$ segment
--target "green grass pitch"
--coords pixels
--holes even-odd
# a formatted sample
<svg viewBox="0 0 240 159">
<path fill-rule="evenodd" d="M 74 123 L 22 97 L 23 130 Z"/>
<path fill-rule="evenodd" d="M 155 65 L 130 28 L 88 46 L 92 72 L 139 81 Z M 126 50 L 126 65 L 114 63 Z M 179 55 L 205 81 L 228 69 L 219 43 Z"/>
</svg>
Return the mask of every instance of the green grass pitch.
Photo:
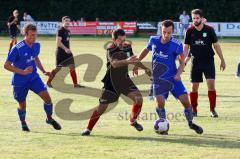
<svg viewBox="0 0 240 159">
<path fill-rule="evenodd" d="M 198 135 L 188 129 L 187 124 L 182 115 L 183 109 L 181 105 L 171 95 L 166 104 L 170 124 L 169 136 L 160 136 L 154 133 L 153 127 L 155 108 L 155 101 L 149 101 L 145 95 L 143 109 L 139 121 L 144 127 L 144 132 L 138 132 L 129 126 L 128 116 L 132 107 L 121 98 L 116 108 L 105 114 L 101 117 L 90 137 L 84 137 L 80 136 L 81 131 L 86 127 L 88 120 L 66 120 L 56 115 L 54 115 L 58 121 L 62 124 L 63 129 L 60 131 L 53 130 L 50 126 L 45 123 L 45 116 L 41 99 L 30 91 L 27 100 L 27 119 L 31 132 L 29 133 L 23 133 L 20 128 L 16 110 L 17 104 L 13 98 L 11 84 L 11 73 L 3 69 L 3 65 L 7 54 L 9 39 L 1 36 L 0 41 L 0 57 L 1 61 L 0 82 L 1 97 L 0 104 L 0 159 L 33 159 L 42 158 L 46 159 L 81 158 L 109 158 L 113 159 L 122 158 L 145 158 L 153 159 L 157 158 L 166 159 L 191 159 L 206 158 L 213 159 L 240 158 L 240 80 L 235 78 L 236 71 L 238 62 L 240 62 L 240 51 L 239 39 L 226 40 L 220 40 L 227 67 L 224 72 L 219 72 L 219 58 L 215 56 L 217 75 L 216 85 L 217 91 L 217 110 L 220 117 L 215 119 L 209 117 L 209 106 L 207 94 L 206 83 L 201 84 L 199 94 L 199 117 L 195 118 L 195 122 L 201 125 L 204 129 L 204 134 Z M 88 81 L 84 81 L 84 74 L 88 64 L 81 65 L 77 68 L 78 78 L 81 84 L 100 90 L 102 86 L 101 80 L 106 70 L 105 61 L 106 63 L 104 45 L 111 38 L 83 37 L 75 37 L 71 39 L 71 47 L 74 55 L 87 54 L 95 55 L 101 59 L 104 63 L 99 67 L 91 67 L 90 71 L 100 70 L 96 77 L 96 80 Z M 79 89 L 77 90 L 73 89 L 71 85 L 66 85 L 67 89 L 72 90 L 68 93 L 61 92 L 54 89 L 48 89 L 51 95 L 54 105 L 64 98 L 68 98 L 73 100 L 70 110 L 76 113 L 91 109 L 98 104 L 98 98 L 84 94 L 84 90 Z M 54 68 L 55 64 L 55 53 L 56 45 L 54 37 L 38 37 L 41 44 L 41 51 L 40 58 L 46 70 L 50 70 Z M 129 38 L 133 43 L 133 49 L 136 55 L 145 47 L 148 40 L 147 38 Z M 189 76 L 189 63 L 182 76 L 183 81 L 188 90 L 190 89 Z M 66 84 L 72 84 L 69 74 L 65 80 Z M 150 87 L 146 85 L 137 85 L 141 90 Z M 151 61 L 150 54 L 144 61 Z M 43 80 L 46 81 L 46 77 L 40 73 Z"/>
</svg>

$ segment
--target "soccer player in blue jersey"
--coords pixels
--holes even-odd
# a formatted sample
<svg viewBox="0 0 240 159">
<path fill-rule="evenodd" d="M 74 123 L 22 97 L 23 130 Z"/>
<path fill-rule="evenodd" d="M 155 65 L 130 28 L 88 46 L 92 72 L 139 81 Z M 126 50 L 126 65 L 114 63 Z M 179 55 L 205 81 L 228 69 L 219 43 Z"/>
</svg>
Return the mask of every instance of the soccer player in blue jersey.
<svg viewBox="0 0 240 159">
<path fill-rule="evenodd" d="M 5 69 L 13 73 L 12 83 L 13 87 L 13 92 L 15 100 L 19 103 L 19 107 L 17 110 L 22 127 L 22 131 L 30 131 L 25 120 L 26 112 L 26 98 L 29 90 L 30 90 L 37 94 L 41 97 L 44 102 L 44 109 L 47 116 L 46 123 L 52 125 L 54 129 L 59 130 L 62 128 L 52 117 L 53 109 L 51 98 L 44 84 L 39 76 L 37 72 L 38 67 L 45 75 L 49 75 L 49 72 L 46 72 L 42 65 L 40 60 L 38 56 L 40 52 L 40 43 L 36 42 L 37 32 L 36 26 L 32 24 L 27 24 L 23 30 L 25 38 L 14 46 L 9 52 L 4 66 Z"/>
<path fill-rule="evenodd" d="M 182 82 L 180 76 L 183 70 L 185 65 L 183 61 L 184 61 L 183 47 L 181 43 L 172 37 L 173 32 L 174 28 L 174 23 L 170 20 L 166 20 L 162 22 L 162 36 L 152 36 L 149 41 L 147 46 L 141 53 L 139 57 L 140 62 L 151 50 L 152 54 L 152 63 L 153 75 L 152 90 L 157 102 L 157 106 L 156 111 L 160 119 L 161 118 L 166 118 L 166 112 L 164 107 L 165 105 L 165 101 L 168 97 L 169 92 L 171 92 L 175 98 L 176 98 L 181 102 L 184 107 L 184 113 L 188 122 L 189 128 L 195 130 L 196 133 L 201 134 L 203 133 L 203 129 L 197 125 L 192 122 L 193 118 L 192 108 L 190 104 L 187 92 Z M 179 65 L 178 70 L 175 62 L 178 57 L 180 58 L 181 62 L 180 67 Z M 137 72 L 137 67 L 135 67 L 133 72 Z"/>
</svg>

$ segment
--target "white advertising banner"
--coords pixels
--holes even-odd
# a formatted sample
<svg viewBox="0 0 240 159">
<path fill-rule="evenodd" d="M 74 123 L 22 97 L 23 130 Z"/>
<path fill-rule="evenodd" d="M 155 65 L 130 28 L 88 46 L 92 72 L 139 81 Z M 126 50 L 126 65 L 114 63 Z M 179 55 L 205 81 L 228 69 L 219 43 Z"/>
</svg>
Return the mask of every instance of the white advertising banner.
<svg viewBox="0 0 240 159">
<path fill-rule="evenodd" d="M 220 23 L 221 35 L 222 36 L 232 36 L 239 37 L 240 35 L 240 23 Z"/>
<path fill-rule="evenodd" d="M 55 22 L 41 21 L 29 22 L 21 21 L 21 28 L 22 28 L 28 23 L 32 23 L 37 26 L 38 34 L 44 34 L 51 35 L 56 34 L 59 27 L 60 26 L 60 22 Z"/>
</svg>

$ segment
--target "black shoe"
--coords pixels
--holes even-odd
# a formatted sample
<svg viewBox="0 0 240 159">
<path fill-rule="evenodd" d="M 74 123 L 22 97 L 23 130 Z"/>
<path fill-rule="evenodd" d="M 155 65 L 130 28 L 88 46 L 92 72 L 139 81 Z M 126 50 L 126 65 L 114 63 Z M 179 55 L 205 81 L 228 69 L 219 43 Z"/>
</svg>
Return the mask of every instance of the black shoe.
<svg viewBox="0 0 240 159">
<path fill-rule="evenodd" d="M 211 112 L 211 117 L 216 118 L 218 118 L 218 115 L 216 111 L 211 111 L 210 114 Z"/>
<path fill-rule="evenodd" d="M 85 86 L 78 84 L 74 84 L 74 88 L 85 88 Z"/>
<path fill-rule="evenodd" d="M 52 125 L 55 130 L 61 130 L 61 126 L 58 122 L 53 119 L 46 119 L 46 123 Z"/>
<path fill-rule="evenodd" d="M 197 117 L 197 115 L 198 117 L 197 112 L 193 112 L 193 117 Z"/>
<path fill-rule="evenodd" d="M 81 134 L 81 136 L 90 136 L 91 132 L 89 129 L 85 129 Z"/>
<path fill-rule="evenodd" d="M 190 125 L 189 124 L 189 128 L 195 130 L 196 133 L 198 134 L 202 134 L 203 133 L 203 129 L 199 126 L 193 123 Z"/>
<path fill-rule="evenodd" d="M 30 130 L 27 125 L 28 124 L 23 124 L 22 127 L 22 131 L 29 132 L 30 132 Z"/>
<path fill-rule="evenodd" d="M 137 131 L 143 131 L 143 129 L 142 125 L 138 124 L 136 121 L 130 124 L 130 125 L 134 127 Z"/>
</svg>

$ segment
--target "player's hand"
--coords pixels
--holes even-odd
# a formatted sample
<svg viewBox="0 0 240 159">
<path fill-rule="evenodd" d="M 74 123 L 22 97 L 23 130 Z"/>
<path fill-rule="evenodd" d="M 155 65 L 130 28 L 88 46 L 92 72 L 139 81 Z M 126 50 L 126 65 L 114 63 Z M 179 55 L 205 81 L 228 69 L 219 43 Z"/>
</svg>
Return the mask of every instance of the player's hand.
<svg viewBox="0 0 240 159">
<path fill-rule="evenodd" d="M 44 72 L 42 73 L 46 76 L 50 76 L 52 74 L 49 72 Z"/>
<path fill-rule="evenodd" d="M 138 76 L 138 67 L 136 66 L 135 65 L 132 71 L 133 71 L 133 76 L 136 76 L 134 75 Z"/>
<path fill-rule="evenodd" d="M 31 74 L 33 69 L 32 66 L 31 66 L 27 67 L 27 68 L 23 70 L 23 75 L 26 75 Z"/>
<path fill-rule="evenodd" d="M 145 72 L 150 78 L 152 75 L 152 73 L 150 69 L 148 67 L 147 69 L 146 67 Z"/>
<path fill-rule="evenodd" d="M 226 66 L 225 62 L 226 61 L 222 60 L 220 66 L 220 70 L 223 71 L 225 70 Z"/>
<path fill-rule="evenodd" d="M 177 74 L 174 76 L 174 80 L 179 81 L 181 81 L 181 76 Z"/>
<path fill-rule="evenodd" d="M 66 48 L 65 51 L 67 54 L 71 54 L 72 53 L 70 49 Z"/>
<path fill-rule="evenodd" d="M 134 64 L 140 61 L 139 60 L 137 57 L 137 56 L 132 56 L 128 58 L 127 61 L 128 64 Z"/>
</svg>

